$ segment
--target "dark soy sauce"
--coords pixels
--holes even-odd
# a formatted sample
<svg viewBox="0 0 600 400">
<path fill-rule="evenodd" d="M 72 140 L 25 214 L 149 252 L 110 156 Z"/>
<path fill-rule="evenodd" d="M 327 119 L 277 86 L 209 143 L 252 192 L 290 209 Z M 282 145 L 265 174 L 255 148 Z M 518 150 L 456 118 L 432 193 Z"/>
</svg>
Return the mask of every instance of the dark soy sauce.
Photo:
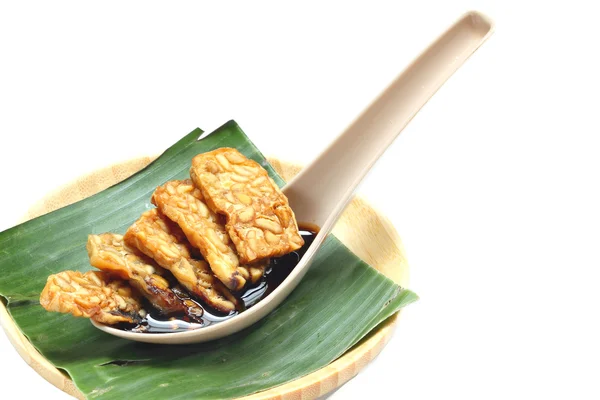
<svg viewBox="0 0 600 400">
<path fill-rule="evenodd" d="M 173 316 L 167 317 L 146 303 L 144 308 L 149 312 L 139 325 L 127 324 L 119 324 L 114 327 L 127 331 L 149 333 L 168 333 L 179 332 L 202 328 L 222 322 L 229 319 L 250 308 L 266 297 L 283 282 L 296 266 L 308 248 L 312 243 L 318 231 L 318 227 L 308 226 L 300 227 L 300 232 L 305 242 L 304 246 L 298 250 L 283 256 L 271 259 L 263 277 L 259 282 L 246 288 L 241 292 L 235 294 L 240 300 L 242 311 L 236 311 L 226 314 L 218 311 L 200 301 L 194 300 L 205 310 L 199 322 L 191 321 L 188 316 Z M 189 299 L 186 294 L 179 295 Z"/>
</svg>

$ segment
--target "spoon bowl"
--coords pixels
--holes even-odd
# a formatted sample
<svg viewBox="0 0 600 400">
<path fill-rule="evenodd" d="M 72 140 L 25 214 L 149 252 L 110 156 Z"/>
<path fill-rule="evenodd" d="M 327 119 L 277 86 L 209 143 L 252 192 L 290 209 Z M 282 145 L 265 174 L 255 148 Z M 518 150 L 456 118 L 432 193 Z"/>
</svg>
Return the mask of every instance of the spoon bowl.
<svg viewBox="0 0 600 400">
<path fill-rule="evenodd" d="M 184 332 L 153 334 L 129 332 L 93 322 L 94 326 L 107 333 L 126 339 L 149 343 L 178 344 L 205 342 L 233 334 L 257 322 L 276 308 L 297 286 L 308 270 L 319 248 L 350 201 L 358 185 L 377 160 L 429 99 L 443 84 L 493 32 L 493 23 L 485 16 L 476 12 L 468 12 L 434 42 L 390 84 L 388 88 L 349 125 L 347 129 L 308 166 L 301 171 L 283 190 L 289 201 L 298 222 L 319 226 L 320 230 L 310 247 L 288 277 L 269 295 L 251 308 L 232 318 L 217 324 Z"/>
</svg>

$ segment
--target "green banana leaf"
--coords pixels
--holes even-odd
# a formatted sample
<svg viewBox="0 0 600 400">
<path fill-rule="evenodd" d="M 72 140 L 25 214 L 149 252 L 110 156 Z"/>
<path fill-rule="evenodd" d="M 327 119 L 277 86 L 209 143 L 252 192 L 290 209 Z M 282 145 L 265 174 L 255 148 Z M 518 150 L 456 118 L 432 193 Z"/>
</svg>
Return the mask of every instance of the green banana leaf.
<svg viewBox="0 0 600 400">
<path fill-rule="evenodd" d="M 402 288 L 363 262 L 331 234 L 320 250 L 312 267 L 295 291 L 272 313 L 256 324 L 232 336 L 204 344 L 175 346 L 151 345 L 122 340 L 96 330 L 87 320 L 45 311 L 39 304 L 38 298 L 48 275 L 64 270 L 90 270 L 85 244 L 89 233 L 111 232 L 122 233 L 150 206 L 150 196 L 156 186 L 169 180 L 186 178 L 193 155 L 220 147 L 233 147 L 262 164 L 279 185 L 285 184 L 234 121 L 230 121 L 203 139 L 197 140 L 203 131 L 196 129 L 170 148 L 149 166 L 126 180 L 91 197 L 0 233 L 0 294 L 17 325 L 39 351 L 58 368 L 67 372 L 81 391 L 89 398 L 116 399 L 182 399 L 195 398 L 212 399 L 233 398 L 258 392 L 304 376 L 334 361 L 380 323 L 417 298 L 415 294 Z"/>
</svg>

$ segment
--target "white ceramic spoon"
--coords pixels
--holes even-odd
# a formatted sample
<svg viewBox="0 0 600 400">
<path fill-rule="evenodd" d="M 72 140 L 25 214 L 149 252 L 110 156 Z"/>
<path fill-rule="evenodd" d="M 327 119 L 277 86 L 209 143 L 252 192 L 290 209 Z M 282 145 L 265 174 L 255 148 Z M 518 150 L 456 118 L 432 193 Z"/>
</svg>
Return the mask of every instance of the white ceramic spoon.
<svg viewBox="0 0 600 400">
<path fill-rule="evenodd" d="M 270 295 L 248 310 L 226 321 L 200 329 L 174 333 L 154 334 L 129 332 L 94 323 L 97 328 L 119 337 L 136 341 L 167 344 L 197 343 L 217 339 L 237 332 L 253 324 L 275 309 L 295 288 L 306 273 L 318 249 L 351 199 L 357 186 L 377 160 L 422 107 L 443 84 L 490 35 L 493 31 L 493 23 L 485 16 L 476 12 L 469 12 L 462 17 L 417 58 L 315 161 L 305 168 L 283 189 L 299 222 L 315 224 L 321 228 L 319 233 L 291 274 Z"/>
</svg>

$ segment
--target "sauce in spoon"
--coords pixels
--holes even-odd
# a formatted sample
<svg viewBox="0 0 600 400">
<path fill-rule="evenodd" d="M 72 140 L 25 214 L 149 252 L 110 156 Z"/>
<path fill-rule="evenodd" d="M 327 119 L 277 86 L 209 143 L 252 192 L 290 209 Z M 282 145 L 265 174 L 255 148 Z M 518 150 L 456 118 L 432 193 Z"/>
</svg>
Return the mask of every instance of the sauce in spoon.
<svg viewBox="0 0 600 400">
<path fill-rule="evenodd" d="M 113 327 L 123 330 L 139 333 L 172 333 L 197 329 L 220 323 L 233 317 L 252 307 L 266 297 L 282 283 L 293 270 L 312 243 L 318 232 L 318 227 L 305 225 L 300 227 L 300 233 L 306 243 L 298 250 L 281 257 L 271 258 L 264 277 L 257 283 L 236 294 L 240 300 L 242 311 L 236 311 L 226 314 L 218 311 L 198 300 L 193 299 L 205 310 L 200 322 L 194 322 L 182 316 L 165 316 L 148 304 L 144 308 L 149 312 L 140 324 L 120 324 Z M 178 295 L 187 298 L 187 294 L 177 291 Z"/>
</svg>

